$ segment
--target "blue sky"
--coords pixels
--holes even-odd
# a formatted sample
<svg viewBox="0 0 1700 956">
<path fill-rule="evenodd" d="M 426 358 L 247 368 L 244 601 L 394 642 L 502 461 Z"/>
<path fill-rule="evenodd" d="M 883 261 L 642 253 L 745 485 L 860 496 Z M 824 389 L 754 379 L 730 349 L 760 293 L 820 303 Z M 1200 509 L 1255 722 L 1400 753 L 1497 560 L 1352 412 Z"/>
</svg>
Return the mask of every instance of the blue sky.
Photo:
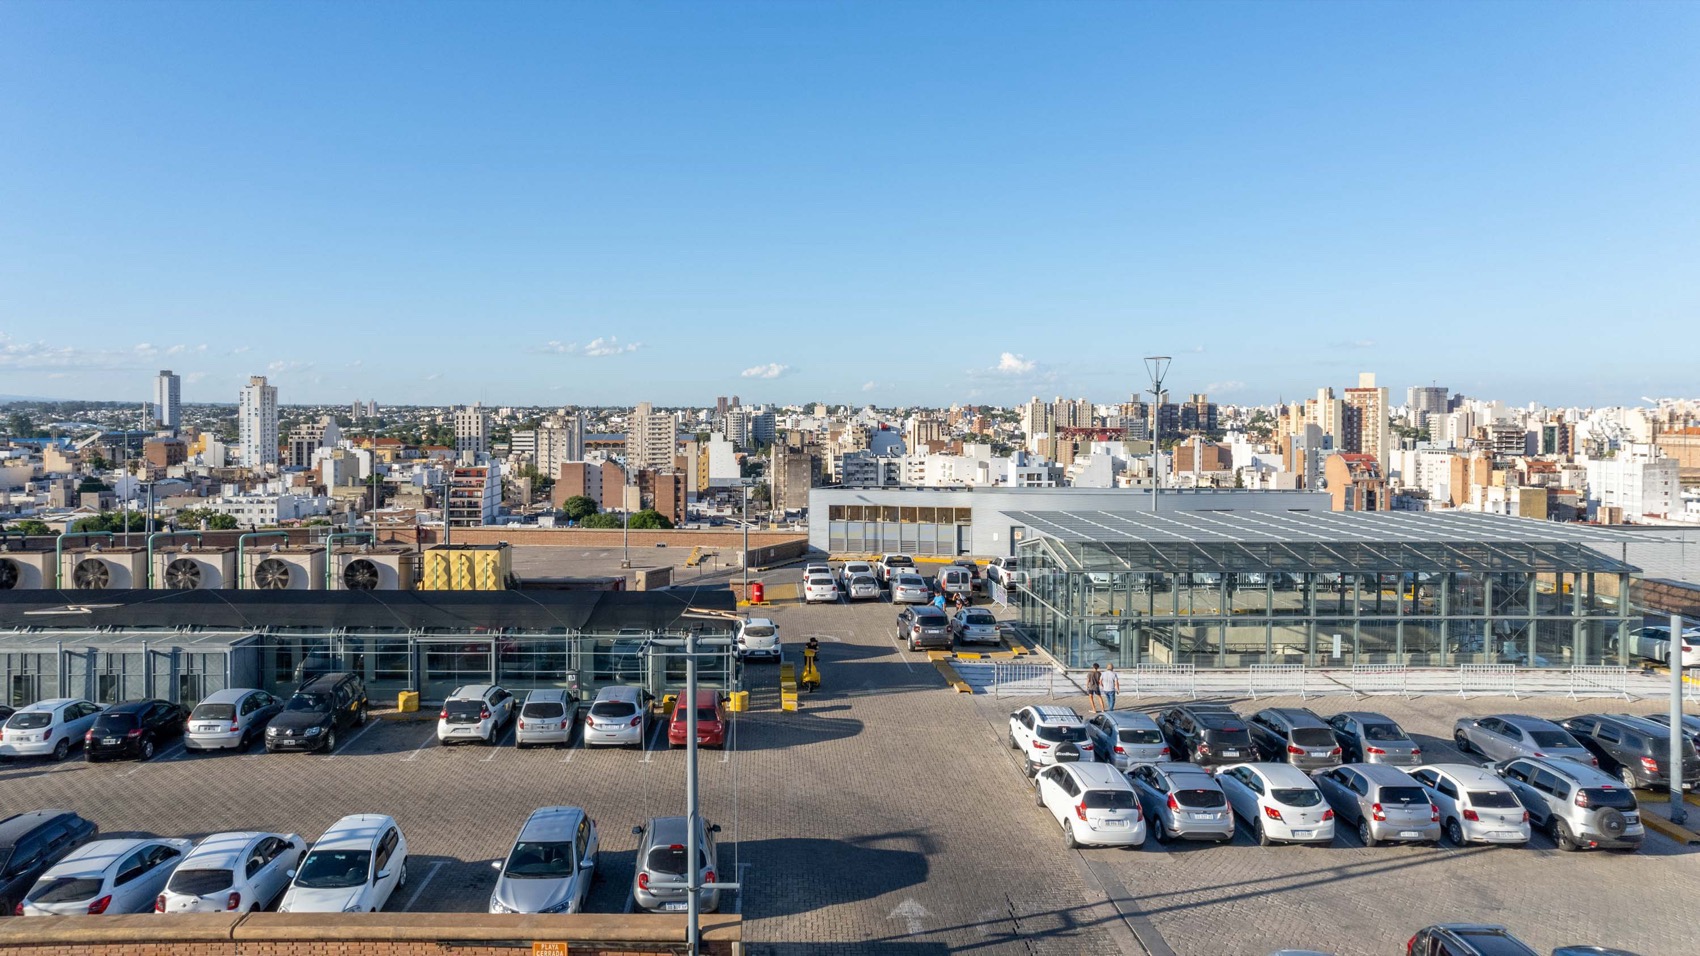
<svg viewBox="0 0 1700 956">
<path fill-rule="evenodd" d="M 1507 402 L 1602 403 L 1696 392 L 1700 321 L 1700 5 L 1673 3 L 551 3 L 7 3 L 0 18 L 0 394 L 142 400 L 153 368 L 177 368 L 188 401 L 232 401 L 247 374 L 271 374 L 284 401 L 702 403 L 736 392 L 747 401 L 1014 402 L 1036 393 L 1118 401 L 1142 384 L 1142 354 L 1174 354 L 1170 388 L 1241 402 L 1293 397 L 1373 369 L 1393 389 L 1433 382 Z"/>
</svg>

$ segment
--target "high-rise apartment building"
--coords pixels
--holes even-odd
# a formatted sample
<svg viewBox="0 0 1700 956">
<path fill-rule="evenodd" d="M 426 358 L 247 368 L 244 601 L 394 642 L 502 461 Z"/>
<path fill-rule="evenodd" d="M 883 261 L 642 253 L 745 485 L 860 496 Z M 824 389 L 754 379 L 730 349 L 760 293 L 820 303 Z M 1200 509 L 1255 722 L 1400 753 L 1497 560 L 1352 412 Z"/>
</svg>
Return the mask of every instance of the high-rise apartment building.
<svg viewBox="0 0 1700 956">
<path fill-rule="evenodd" d="M 181 426 L 180 387 L 180 376 L 169 370 L 160 370 L 155 380 L 152 416 L 159 428 L 175 430 Z"/>
<path fill-rule="evenodd" d="M 316 422 L 304 423 L 293 428 L 288 437 L 288 452 L 287 465 L 291 468 L 307 468 L 312 466 L 314 454 L 321 448 L 335 446 L 341 439 L 340 429 L 334 417 L 326 415 Z"/>
<path fill-rule="evenodd" d="M 1449 410 L 1447 388 L 1438 386 L 1419 386 L 1408 389 L 1407 408 L 1413 423 L 1420 426 L 1431 416 L 1445 415 Z"/>
<path fill-rule="evenodd" d="M 1384 470 L 1388 461 L 1388 454 L 1392 451 L 1389 415 L 1389 393 L 1387 388 L 1376 386 L 1374 373 L 1360 373 L 1358 387 L 1345 389 L 1344 403 L 1359 411 L 1356 436 L 1343 436 L 1339 444 L 1348 450 L 1355 444 L 1357 451 L 1375 457 Z"/>
<path fill-rule="evenodd" d="M 472 406 L 457 408 L 453 415 L 456 440 L 456 452 L 461 458 L 474 460 L 489 454 L 490 413 L 479 403 Z"/>
<path fill-rule="evenodd" d="M 666 468 L 673 466 L 677 437 L 677 421 L 671 413 L 654 411 L 651 403 L 645 402 L 637 405 L 630 416 L 627 427 L 626 448 L 627 467 L 632 469 L 647 468 Z"/>
<path fill-rule="evenodd" d="M 279 460 L 278 392 L 276 387 L 268 384 L 265 376 L 250 376 L 249 384 L 240 391 L 238 416 L 240 453 L 243 465 L 252 469 L 278 466 Z"/>
</svg>

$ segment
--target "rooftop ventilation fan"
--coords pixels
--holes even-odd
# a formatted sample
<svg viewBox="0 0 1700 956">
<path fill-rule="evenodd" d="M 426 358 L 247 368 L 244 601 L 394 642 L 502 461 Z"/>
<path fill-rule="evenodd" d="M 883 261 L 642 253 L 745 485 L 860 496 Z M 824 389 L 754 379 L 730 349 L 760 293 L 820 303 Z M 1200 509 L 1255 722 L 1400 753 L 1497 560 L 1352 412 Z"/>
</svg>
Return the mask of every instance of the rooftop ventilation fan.
<svg viewBox="0 0 1700 956">
<path fill-rule="evenodd" d="M 105 562 L 95 558 L 89 558 L 78 563 L 73 570 L 73 581 L 75 589 L 106 589 L 110 582 L 110 571 Z"/>
<path fill-rule="evenodd" d="M 20 579 L 20 574 L 17 563 L 9 559 L 0 559 L 0 590 L 10 590 L 16 587 Z"/>
<path fill-rule="evenodd" d="M 276 558 L 268 558 L 257 565 L 254 572 L 254 580 L 256 588 L 269 590 L 288 589 L 291 575 L 290 564 Z"/>
<path fill-rule="evenodd" d="M 202 570 L 198 563 L 188 558 L 179 558 L 170 562 L 165 569 L 164 575 L 167 588 L 175 590 L 192 590 L 202 586 Z"/>
<path fill-rule="evenodd" d="M 343 581 L 346 588 L 350 590 L 375 590 L 380 584 L 380 573 L 378 567 L 371 561 L 364 559 L 358 559 L 349 563 L 343 574 Z"/>
</svg>

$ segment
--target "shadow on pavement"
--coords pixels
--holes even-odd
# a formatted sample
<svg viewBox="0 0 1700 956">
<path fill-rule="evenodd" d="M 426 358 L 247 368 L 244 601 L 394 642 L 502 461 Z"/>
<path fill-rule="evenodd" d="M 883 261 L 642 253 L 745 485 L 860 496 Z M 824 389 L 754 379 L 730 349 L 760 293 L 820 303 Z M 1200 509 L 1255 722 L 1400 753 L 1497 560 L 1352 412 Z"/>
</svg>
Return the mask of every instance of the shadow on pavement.
<svg viewBox="0 0 1700 956">
<path fill-rule="evenodd" d="M 932 839 L 920 831 L 874 835 L 838 840 L 803 838 L 781 838 L 740 842 L 739 861 L 750 864 L 755 876 L 742 910 L 745 918 L 767 918 L 815 912 L 827 907 L 875 898 L 924 883 L 929 873 L 927 854 L 935 848 Z M 914 848 L 889 848 L 878 844 L 895 844 Z M 830 879 L 818 879 L 823 872 L 835 875 Z M 805 880 L 805 871 L 816 876 Z"/>
</svg>

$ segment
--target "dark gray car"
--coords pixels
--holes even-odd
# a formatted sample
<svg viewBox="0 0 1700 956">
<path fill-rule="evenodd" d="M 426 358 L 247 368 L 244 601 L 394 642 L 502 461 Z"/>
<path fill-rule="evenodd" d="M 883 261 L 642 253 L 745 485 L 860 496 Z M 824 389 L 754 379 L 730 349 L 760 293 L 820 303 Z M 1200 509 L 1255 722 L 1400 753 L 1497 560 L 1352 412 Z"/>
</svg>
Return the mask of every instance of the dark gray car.
<svg viewBox="0 0 1700 956">
<path fill-rule="evenodd" d="M 1133 785 L 1146 815 L 1150 831 L 1160 843 L 1175 839 L 1207 840 L 1229 842 L 1235 835 L 1235 818 L 1223 792 L 1212 774 L 1194 764 L 1181 762 L 1136 764 L 1126 774 Z"/>
<path fill-rule="evenodd" d="M 1423 755 L 1420 746 L 1392 719 L 1376 712 L 1347 711 L 1333 716 L 1328 721 L 1337 742 L 1343 750 L 1342 759 L 1343 763 L 1374 763 L 1398 766 L 1415 766 L 1421 763 Z"/>
<path fill-rule="evenodd" d="M 1306 708 L 1268 708 L 1251 715 L 1248 723 L 1253 740 L 1265 761 L 1285 762 L 1308 772 L 1338 766 L 1341 762 L 1342 751 L 1329 724 Z"/>
</svg>

